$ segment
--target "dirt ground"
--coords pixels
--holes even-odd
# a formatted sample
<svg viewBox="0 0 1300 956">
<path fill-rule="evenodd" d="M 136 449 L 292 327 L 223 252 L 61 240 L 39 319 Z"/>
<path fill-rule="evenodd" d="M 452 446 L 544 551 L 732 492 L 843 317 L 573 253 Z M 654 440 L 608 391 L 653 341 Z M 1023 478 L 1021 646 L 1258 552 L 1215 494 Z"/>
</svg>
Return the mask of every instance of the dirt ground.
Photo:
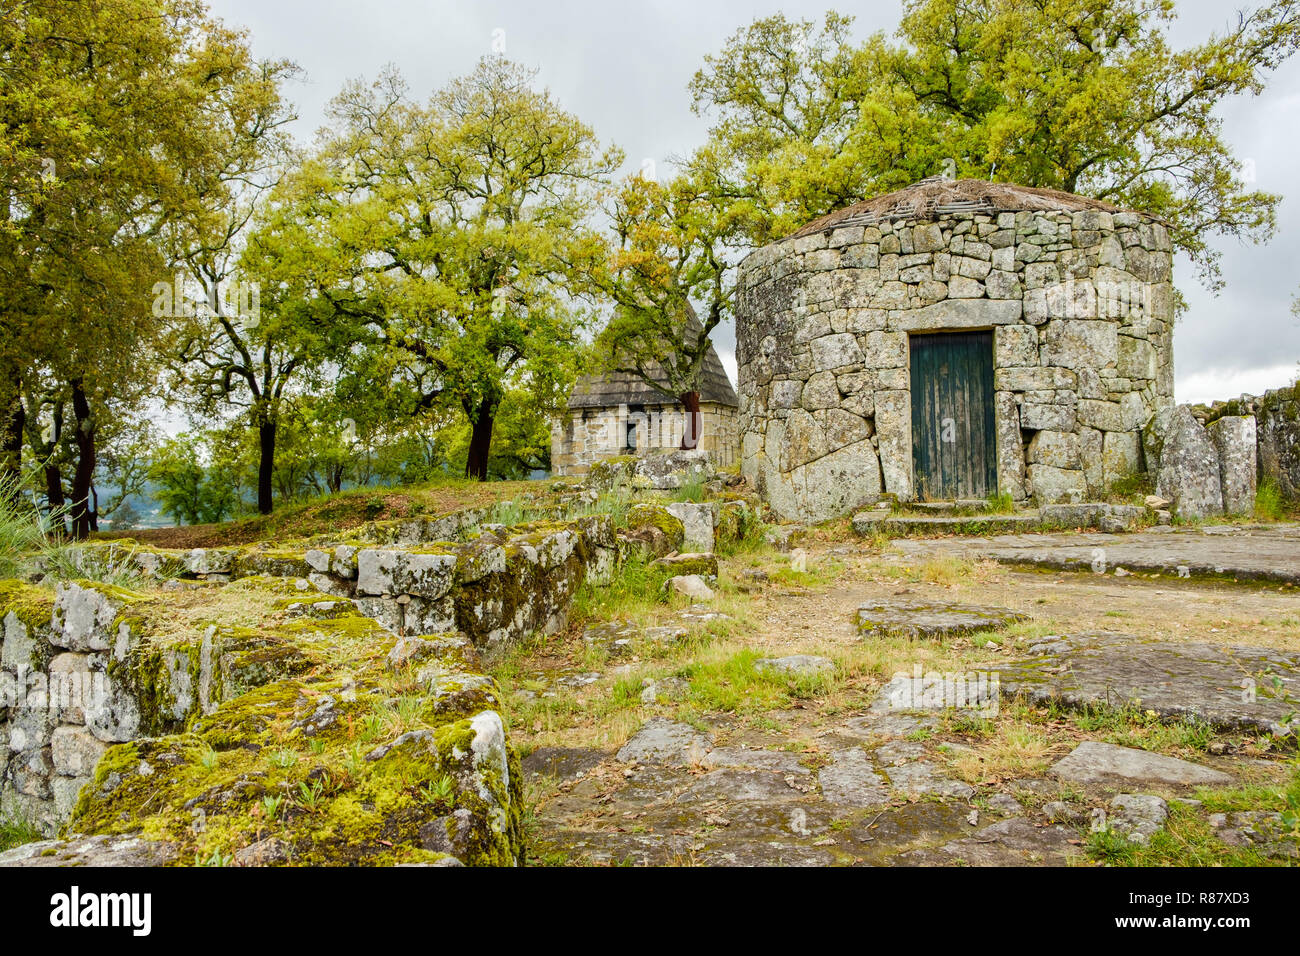
<svg viewBox="0 0 1300 956">
<path fill-rule="evenodd" d="M 1075 714 L 1009 701 L 991 718 L 953 712 L 904 716 L 881 709 L 882 691 L 892 676 L 915 668 L 998 671 L 1047 635 L 1117 630 L 1150 638 L 1300 651 L 1300 597 L 1293 586 L 1024 570 L 942 552 L 909 554 L 832 541 L 807 548 L 807 573 L 790 571 L 791 555 L 765 551 L 723 561 L 715 602 L 689 606 L 683 599 L 620 609 L 627 643 L 616 649 L 583 637 L 597 620 L 585 620 L 517 655 L 497 672 L 510 701 L 512 736 L 526 756 L 537 862 L 729 864 L 1091 864 L 1105 862 L 1212 864 L 1290 861 L 1290 843 L 1231 814 L 1256 813 L 1271 826 L 1284 817 L 1288 785 L 1294 792 L 1292 750 L 1265 736 L 1160 720 L 1140 712 Z M 1052 767 L 1083 741 L 1097 741 L 1183 760 L 1229 774 L 1232 783 L 1214 789 L 1155 782 L 1100 786 L 1063 781 Z M 1004 630 L 949 638 L 863 637 L 854 623 L 860 605 L 881 602 L 949 602 L 1013 609 L 1028 619 Z M 1115 837 L 1132 823 L 1111 803 L 1133 788 L 1165 808 L 1166 821 L 1145 844 Z M 756 661 L 796 654 L 826 658 L 834 671 L 775 681 Z M 654 627 L 687 633 L 678 641 L 647 640 Z M 1097 825 L 1109 811 L 1114 827 Z"/>
</svg>

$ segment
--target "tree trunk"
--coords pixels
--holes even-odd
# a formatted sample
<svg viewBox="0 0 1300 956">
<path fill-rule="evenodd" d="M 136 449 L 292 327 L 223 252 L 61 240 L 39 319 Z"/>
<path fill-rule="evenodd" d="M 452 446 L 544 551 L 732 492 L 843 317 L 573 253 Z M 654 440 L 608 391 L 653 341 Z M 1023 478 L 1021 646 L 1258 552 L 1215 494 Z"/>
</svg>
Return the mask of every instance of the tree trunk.
<svg viewBox="0 0 1300 956">
<path fill-rule="evenodd" d="M 478 406 L 477 414 L 472 416 L 472 430 L 465 476 L 483 481 L 487 480 L 489 454 L 496 410 L 496 405 L 484 399 Z"/>
<path fill-rule="evenodd" d="M 273 508 L 273 492 L 274 458 L 277 425 L 274 421 L 263 419 L 258 423 L 259 445 L 259 461 L 257 499 L 259 513 L 265 515 L 271 513 Z"/>
<path fill-rule="evenodd" d="M 26 411 L 21 399 L 14 401 L 4 424 L 4 430 L 0 447 L 0 481 L 4 481 L 8 490 L 16 500 L 20 493 L 22 453 L 26 420 Z"/>
<path fill-rule="evenodd" d="M 698 446 L 702 431 L 702 418 L 700 410 L 700 400 L 698 391 L 691 391 L 680 394 L 679 398 L 684 410 L 684 424 L 680 449 L 685 450 L 691 450 Z"/>
<path fill-rule="evenodd" d="M 82 381 L 72 382 L 72 400 L 75 422 L 74 441 L 77 448 L 78 456 L 73 476 L 71 512 L 71 534 L 74 539 L 81 540 L 87 538 L 95 523 L 91 499 L 91 492 L 97 459 L 96 448 L 96 431 Z"/>
</svg>

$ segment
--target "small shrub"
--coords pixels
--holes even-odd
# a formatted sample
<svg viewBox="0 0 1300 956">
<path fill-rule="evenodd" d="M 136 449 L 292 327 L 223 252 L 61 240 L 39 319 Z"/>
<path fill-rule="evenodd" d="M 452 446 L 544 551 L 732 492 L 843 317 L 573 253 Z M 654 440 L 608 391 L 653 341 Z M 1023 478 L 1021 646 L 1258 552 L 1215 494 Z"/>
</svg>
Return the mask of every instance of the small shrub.
<svg viewBox="0 0 1300 956">
<path fill-rule="evenodd" d="M 1001 492 L 988 495 L 988 512 L 994 514 L 1010 514 L 1015 512 L 1015 500 L 1010 492 Z"/>
</svg>

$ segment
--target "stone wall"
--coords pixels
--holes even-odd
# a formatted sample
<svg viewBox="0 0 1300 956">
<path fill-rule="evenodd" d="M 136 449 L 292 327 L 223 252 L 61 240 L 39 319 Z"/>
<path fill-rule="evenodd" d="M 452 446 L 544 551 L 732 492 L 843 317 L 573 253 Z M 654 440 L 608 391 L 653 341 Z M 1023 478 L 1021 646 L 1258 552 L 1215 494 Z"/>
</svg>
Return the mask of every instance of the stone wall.
<svg viewBox="0 0 1300 956">
<path fill-rule="evenodd" d="M 1259 482 L 1272 482 L 1284 496 L 1293 501 L 1300 501 L 1300 383 L 1281 388 L 1270 390 L 1261 396 L 1244 395 L 1239 398 L 1215 403 L 1209 407 L 1194 407 L 1193 412 L 1207 425 L 1227 416 L 1252 416 L 1256 419 L 1257 459 L 1257 475 Z"/>
<path fill-rule="evenodd" d="M 18 815 L 50 834 L 70 815 L 80 792 L 108 747 L 118 743 L 181 731 L 194 716 L 213 713 L 222 701 L 287 675 L 305 672 L 320 663 L 289 634 L 215 625 L 160 641 L 150 632 L 148 610 L 159 610 L 144 596 L 107 585 L 88 582 L 62 582 L 52 590 L 8 580 L 0 585 L 0 813 Z"/>
<path fill-rule="evenodd" d="M 610 408 L 584 408 L 567 410 L 565 419 L 552 425 L 552 470 L 555 475 L 585 475 L 594 463 L 603 459 L 632 453 L 626 446 L 629 424 L 636 424 L 636 454 L 680 447 L 684 426 L 684 413 L 679 405 L 639 406 L 633 411 L 625 404 Z M 701 402 L 701 432 L 698 448 L 709 452 L 719 467 L 727 467 L 735 462 L 739 447 L 737 409 L 714 402 Z"/>
<path fill-rule="evenodd" d="M 360 611 L 398 636 L 458 631 L 467 635 L 481 652 L 490 656 L 539 631 L 548 632 L 561 624 L 571 596 L 584 581 L 607 581 L 618 558 L 618 547 L 609 516 L 598 515 L 566 521 L 542 521 L 516 527 L 484 530 L 465 542 L 420 539 L 421 528 L 448 529 L 454 522 L 447 516 L 370 524 L 348 543 L 297 550 L 274 550 L 252 547 L 183 550 L 135 549 L 128 559 L 143 572 L 157 578 L 225 583 L 253 576 L 286 578 L 327 595 L 353 600 Z M 79 559 L 86 570 L 100 571 L 122 557 L 121 545 L 83 545 Z M 471 512 L 459 522 L 467 527 L 482 514 Z M 366 540 L 402 542 L 371 547 Z"/>
<path fill-rule="evenodd" d="M 460 634 L 396 638 L 351 605 L 285 579 L 249 578 L 227 586 L 188 585 L 196 594 L 225 596 L 208 607 L 218 617 L 243 604 L 230 596 L 238 592 L 258 609 L 258 626 L 213 623 L 199 633 L 172 634 L 169 597 L 86 582 L 61 584 L 53 594 L 7 581 L 2 603 L 4 678 L 10 690 L 0 721 L 0 805 L 52 834 L 66 824 L 67 838 L 24 846 L 0 856 L 0 864 L 115 862 L 241 865 L 414 863 L 515 864 L 523 861 L 522 782 L 518 759 L 508 745 L 494 681 L 483 675 L 474 646 Z M 115 846 L 133 848 L 125 857 L 108 852 Z"/>
<path fill-rule="evenodd" d="M 1089 211 L 943 215 L 933 222 L 889 221 L 783 240 L 753 252 L 741 266 L 737 324 L 742 471 L 783 518 L 818 521 L 845 513 L 889 493 L 904 501 L 914 498 L 909 339 L 910 333 L 993 329 L 998 491 L 1042 503 L 1083 500 L 1142 468 L 1140 430 L 1157 410 L 1172 406 L 1172 246 L 1165 226 L 1140 214 Z"/>
<path fill-rule="evenodd" d="M 482 514 L 467 513 L 369 525 L 350 543 L 297 550 L 269 550 L 249 547 L 168 551 L 105 543 L 81 545 L 75 558 L 85 574 L 103 576 L 129 565 L 148 586 L 150 595 L 87 581 L 60 583 L 52 590 L 15 581 L 0 582 L 0 813 L 20 815 L 50 834 L 69 818 L 109 747 L 187 732 L 195 723 L 268 684 L 368 667 L 374 650 L 398 640 L 398 658 L 430 656 L 449 640 L 456 645 L 455 667 L 425 665 L 420 679 L 444 716 L 462 688 L 488 688 L 490 681 L 473 673 L 480 655 L 495 656 L 522 639 L 561 627 L 578 586 L 609 580 L 618 559 L 619 543 L 608 515 L 503 528 L 488 527 L 460 542 L 413 541 L 426 531 L 468 531 Z M 202 594 L 225 593 L 225 604 L 253 605 L 258 626 L 234 625 L 217 618 L 202 627 L 168 626 L 166 602 L 159 593 L 195 590 Z M 516 853 L 518 836 L 476 836 L 474 847 L 488 840 L 495 855 Z M 482 713 L 494 703 L 474 692 Z M 436 850 L 448 841 L 440 835 L 424 850 Z M 405 547 L 366 541 L 408 541 Z M 458 715 L 467 720 L 483 716 L 478 711 Z M 450 754 L 433 755 L 442 762 L 455 762 Z M 482 821 L 467 821 L 468 833 Z"/>
</svg>

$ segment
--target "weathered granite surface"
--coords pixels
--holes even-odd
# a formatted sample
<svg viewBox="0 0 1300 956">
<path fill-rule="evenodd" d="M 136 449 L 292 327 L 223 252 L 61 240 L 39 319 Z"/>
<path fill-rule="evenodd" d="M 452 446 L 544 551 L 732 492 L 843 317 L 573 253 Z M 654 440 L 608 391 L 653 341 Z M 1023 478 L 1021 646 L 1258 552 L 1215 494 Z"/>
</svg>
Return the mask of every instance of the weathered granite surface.
<svg viewBox="0 0 1300 956">
<path fill-rule="evenodd" d="M 1117 568 L 1180 577 L 1210 575 L 1247 580 L 1300 583 L 1300 525 L 1280 524 L 1207 526 L 1202 528 L 1160 527 L 1129 534 L 1034 534 L 947 538 L 939 540 L 901 539 L 891 542 L 892 547 L 909 555 L 949 552 L 969 557 L 982 557 L 1010 564 L 1097 573 L 1113 573 Z"/>
<path fill-rule="evenodd" d="M 857 611 L 856 620 L 858 631 L 865 636 L 898 636 L 924 638 L 942 638 L 1005 628 L 1010 624 L 1025 620 L 1025 616 L 1011 609 L 939 602 L 886 601 L 863 606 Z"/>
<path fill-rule="evenodd" d="M 1005 666 L 1001 673 L 1001 691 L 1007 695 L 1023 694 L 1038 702 L 1054 701 L 1078 708 L 1098 704 L 1119 707 L 1133 705 L 1166 717 L 1200 719 L 1221 730 L 1244 730 L 1274 734 L 1290 732 L 1286 722 L 1300 700 L 1300 655 L 1258 648 L 1161 641 L 1130 634 L 1100 633 L 1045 637 L 1029 647 L 1031 659 Z M 1276 690 L 1274 680 L 1281 681 L 1281 691 Z"/>
<path fill-rule="evenodd" d="M 1226 786 L 1234 782 L 1231 775 L 1202 765 L 1156 753 L 1094 741 L 1085 741 L 1051 767 L 1051 773 L 1059 779 L 1083 785 L 1108 785 L 1129 786 L 1135 783 L 1154 784 L 1176 787 L 1211 786 Z"/>
</svg>

